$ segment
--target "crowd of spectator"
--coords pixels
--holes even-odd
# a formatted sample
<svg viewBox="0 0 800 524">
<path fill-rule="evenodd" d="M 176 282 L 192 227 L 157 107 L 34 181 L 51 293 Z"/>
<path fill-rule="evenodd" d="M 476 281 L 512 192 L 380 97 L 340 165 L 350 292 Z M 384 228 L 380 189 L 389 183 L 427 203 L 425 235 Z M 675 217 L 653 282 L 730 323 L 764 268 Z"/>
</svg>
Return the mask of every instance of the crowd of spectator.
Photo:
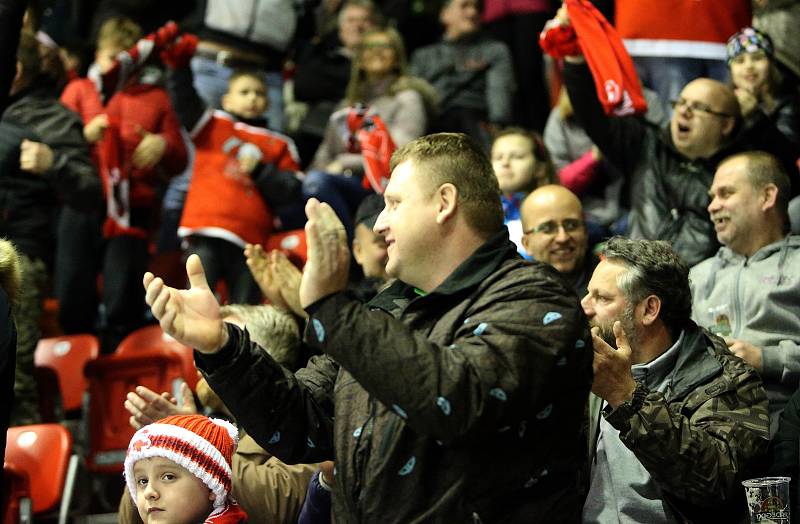
<svg viewBox="0 0 800 524">
<path fill-rule="evenodd" d="M 392 2 L 372 0 L 200 0 L 172 5 L 114 0 L 0 0 L 0 374 L 15 397 L 0 421 L 17 427 L 41 422 L 33 353 L 42 335 L 45 298 L 56 301 L 58 333 L 94 333 L 107 356 L 130 334 L 151 323 L 194 350 L 200 382 L 194 392 L 184 385 L 180 400 L 142 386 L 130 392 L 124 406 L 137 432 L 128 451 L 119 522 L 145 522 L 161 496 L 165 458 L 203 480 L 183 494 L 199 501 L 191 518 L 260 522 L 735 522 L 747 515 L 741 480 L 768 474 L 793 476 L 793 504 L 800 467 L 800 74 L 794 4 L 774 0 L 599 1 L 632 59 L 648 110 L 622 116 L 611 114 L 597 87 L 599 52 L 580 47 L 606 44 L 591 34 L 557 58 L 542 54 L 540 31 L 580 29 L 577 12 L 590 0 Z M 156 450 L 141 454 L 142 439 L 160 442 L 159 432 L 218 447 L 223 489 L 197 472 L 207 465 Z M 308 246 L 300 261 L 270 241 L 294 229 Z M 189 515 L 191 510 L 164 499 L 163 511 Z"/>
</svg>

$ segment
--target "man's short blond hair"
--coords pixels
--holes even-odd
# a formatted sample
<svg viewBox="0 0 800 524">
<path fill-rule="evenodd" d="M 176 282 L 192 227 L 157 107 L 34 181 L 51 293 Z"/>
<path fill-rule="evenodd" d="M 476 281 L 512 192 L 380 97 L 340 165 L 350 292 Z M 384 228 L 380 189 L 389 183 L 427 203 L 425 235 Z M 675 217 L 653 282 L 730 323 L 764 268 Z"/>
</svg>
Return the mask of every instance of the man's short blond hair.
<svg viewBox="0 0 800 524">
<path fill-rule="evenodd" d="M 467 223 L 476 231 L 488 237 L 500 230 L 504 225 L 500 188 L 489 158 L 476 143 L 463 133 L 438 133 L 421 137 L 396 150 L 391 159 L 391 169 L 406 161 L 410 161 L 430 179 L 432 191 L 447 183 L 451 183 L 458 189 L 458 203 L 463 209 Z"/>
</svg>

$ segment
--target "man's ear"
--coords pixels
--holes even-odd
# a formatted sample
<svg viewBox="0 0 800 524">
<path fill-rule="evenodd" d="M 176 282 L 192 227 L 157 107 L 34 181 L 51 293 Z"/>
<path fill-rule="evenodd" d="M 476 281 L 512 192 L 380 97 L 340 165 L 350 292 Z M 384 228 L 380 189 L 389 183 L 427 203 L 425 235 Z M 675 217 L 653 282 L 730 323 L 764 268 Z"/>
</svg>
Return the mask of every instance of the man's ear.
<svg viewBox="0 0 800 524">
<path fill-rule="evenodd" d="M 454 216 L 457 208 L 458 190 L 452 183 L 445 183 L 440 186 L 437 191 L 438 204 L 437 217 L 437 223 L 441 225 Z"/>
<path fill-rule="evenodd" d="M 762 189 L 760 197 L 761 201 L 761 210 L 764 211 L 775 207 L 777 202 L 778 192 L 779 190 L 775 184 L 769 183 Z"/>
<path fill-rule="evenodd" d="M 229 93 L 226 93 L 221 96 L 220 101 L 221 106 L 224 111 L 229 112 L 228 104 L 229 98 Z"/>
<path fill-rule="evenodd" d="M 521 243 L 525 251 L 530 255 L 530 252 L 528 248 L 528 239 L 529 235 L 523 233 L 522 237 L 521 238 Z"/>
<path fill-rule="evenodd" d="M 643 325 L 648 326 L 652 325 L 659 317 L 661 305 L 661 299 L 655 295 L 650 295 L 643 300 L 643 302 L 639 305 L 643 305 L 642 314 L 642 319 L 641 321 Z"/>
<path fill-rule="evenodd" d="M 733 131 L 736 126 L 737 119 L 733 117 L 729 117 L 725 119 L 725 122 L 722 128 L 722 133 L 725 138 L 729 138 Z"/>
<path fill-rule="evenodd" d="M 360 242 L 358 238 L 354 238 L 352 242 L 352 252 L 355 259 L 358 264 L 362 266 L 363 256 L 363 249 Z"/>
</svg>

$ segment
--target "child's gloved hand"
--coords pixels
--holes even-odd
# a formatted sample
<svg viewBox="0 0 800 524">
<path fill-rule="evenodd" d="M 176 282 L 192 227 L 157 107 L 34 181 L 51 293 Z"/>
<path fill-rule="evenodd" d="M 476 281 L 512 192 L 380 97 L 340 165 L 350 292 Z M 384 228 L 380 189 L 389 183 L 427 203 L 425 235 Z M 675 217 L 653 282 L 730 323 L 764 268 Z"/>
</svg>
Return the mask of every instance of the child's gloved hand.
<svg viewBox="0 0 800 524">
<path fill-rule="evenodd" d="M 160 54 L 162 62 L 170 69 L 177 69 L 186 67 L 197 49 L 198 39 L 196 35 L 185 33 L 178 38 L 174 43 L 166 47 Z"/>
<path fill-rule="evenodd" d="M 159 163 L 163 156 L 166 150 L 166 141 L 161 135 L 148 132 L 140 127 L 138 131 L 142 139 L 134 151 L 132 160 L 135 168 L 142 169 L 148 169 L 153 167 Z"/>
</svg>

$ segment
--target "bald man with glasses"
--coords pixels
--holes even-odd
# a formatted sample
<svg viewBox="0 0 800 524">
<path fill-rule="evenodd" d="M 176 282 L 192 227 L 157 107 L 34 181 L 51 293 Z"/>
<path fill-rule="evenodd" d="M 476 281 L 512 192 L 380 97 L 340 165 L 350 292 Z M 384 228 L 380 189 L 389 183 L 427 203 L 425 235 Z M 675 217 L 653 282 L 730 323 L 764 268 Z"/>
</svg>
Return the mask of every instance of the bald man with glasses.
<svg viewBox="0 0 800 524">
<path fill-rule="evenodd" d="M 565 187 L 557 185 L 545 185 L 530 193 L 523 202 L 520 209 L 520 214 L 523 230 L 522 244 L 527 254 L 536 260 L 552 266 L 559 272 L 576 292 L 579 298 L 585 296 L 589 279 L 596 264 L 595 257 L 587 257 L 588 245 L 588 237 L 581 203 L 577 196 Z"/>
<path fill-rule="evenodd" d="M 769 130 L 762 126 L 744 128 L 737 99 L 731 88 L 717 81 L 700 77 L 685 85 L 674 104 L 674 111 L 666 129 L 659 129 L 634 116 L 615 118 L 606 116 L 597 98 L 594 82 L 582 55 L 565 58 L 564 82 L 573 104 L 575 116 L 606 159 L 626 176 L 630 211 L 625 235 L 631 238 L 669 241 L 677 253 L 691 266 L 713 255 L 719 246 L 706 209 L 709 203 L 708 190 L 718 163 L 728 155 L 751 148 L 773 151 L 782 141 L 770 138 Z M 559 23 L 567 25 L 570 21 L 563 8 L 556 17 Z"/>
</svg>

